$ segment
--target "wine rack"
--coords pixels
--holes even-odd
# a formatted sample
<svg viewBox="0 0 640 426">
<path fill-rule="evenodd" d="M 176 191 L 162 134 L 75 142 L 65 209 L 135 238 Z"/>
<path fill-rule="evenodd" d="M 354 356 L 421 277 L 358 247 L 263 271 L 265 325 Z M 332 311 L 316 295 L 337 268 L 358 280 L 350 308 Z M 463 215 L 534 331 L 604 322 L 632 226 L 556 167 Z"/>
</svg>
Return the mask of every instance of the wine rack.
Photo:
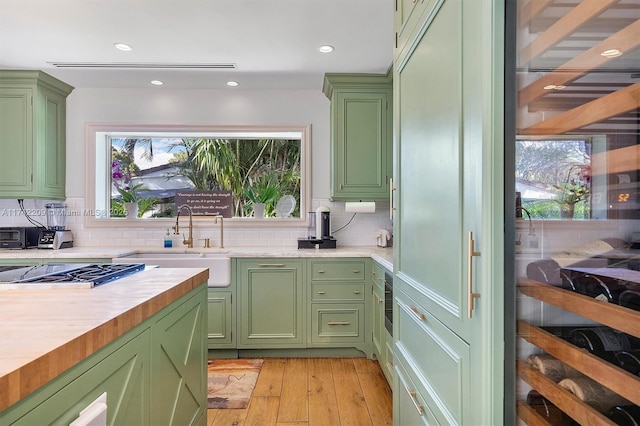
<svg viewBox="0 0 640 426">
<path fill-rule="evenodd" d="M 517 322 L 517 335 L 614 392 L 635 404 L 640 406 L 640 376 L 632 374 L 550 333 L 523 320 Z M 590 297 L 557 287 L 523 278 L 518 281 L 518 290 L 523 294 L 628 334 L 640 339 L 640 312 L 628 308 L 594 299 Z M 550 379 L 524 362 L 518 361 L 517 366 L 518 376 L 552 403 L 579 423 L 613 425 L 617 424 L 604 415 L 585 403 Z M 520 402 L 517 408 L 519 417 L 529 425 L 547 425 L 547 421 L 530 407 Z"/>
</svg>

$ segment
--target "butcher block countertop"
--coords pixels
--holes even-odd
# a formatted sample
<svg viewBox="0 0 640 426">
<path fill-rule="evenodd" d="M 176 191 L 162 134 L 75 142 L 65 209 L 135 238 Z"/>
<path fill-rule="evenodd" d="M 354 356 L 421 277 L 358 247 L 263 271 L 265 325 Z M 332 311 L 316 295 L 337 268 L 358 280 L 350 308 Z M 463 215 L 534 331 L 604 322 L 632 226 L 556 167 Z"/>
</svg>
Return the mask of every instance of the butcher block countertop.
<svg viewBox="0 0 640 426">
<path fill-rule="evenodd" d="M 160 269 L 148 269 L 115 281 L 90 289 L 18 290 L 4 290 L 0 296 L 0 411 L 19 401 L 60 374 L 105 346 L 206 281 L 209 274 L 208 269 L 196 268 L 164 268 Z"/>
</svg>

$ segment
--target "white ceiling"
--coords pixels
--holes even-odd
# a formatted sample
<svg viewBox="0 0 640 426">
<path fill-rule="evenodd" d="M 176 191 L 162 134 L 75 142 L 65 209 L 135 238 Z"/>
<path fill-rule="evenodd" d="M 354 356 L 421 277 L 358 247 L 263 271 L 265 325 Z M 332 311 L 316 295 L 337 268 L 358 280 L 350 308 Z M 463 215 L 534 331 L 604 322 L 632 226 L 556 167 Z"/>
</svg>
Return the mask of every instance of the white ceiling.
<svg viewBox="0 0 640 426">
<path fill-rule="evenodd" d="M 385 73 L 392 63 L 393 47 L 393 16 L 394 0 L 0 0 L 0 69 L 41 69 L 75 87 L 125 88 L 152 87 L 148 81 L 156 79 L 164 81 L 162 88 L 225 88 L 228 80 L 239 81 L 239 89 L 321 89 L 324 72 L 342 72 Z M 197 64 L 235 64 L 236 69 L 140 69 L 56 68 L 51 62 L 167 64 L 182 66 Z M 117 42 L 130 44 L 134 49 L 129 52 L 119 51 L 112 45 Z M 336 46 L 332 54 L 320 54 L 318 47 L 324 44 Z"/>
</svg>

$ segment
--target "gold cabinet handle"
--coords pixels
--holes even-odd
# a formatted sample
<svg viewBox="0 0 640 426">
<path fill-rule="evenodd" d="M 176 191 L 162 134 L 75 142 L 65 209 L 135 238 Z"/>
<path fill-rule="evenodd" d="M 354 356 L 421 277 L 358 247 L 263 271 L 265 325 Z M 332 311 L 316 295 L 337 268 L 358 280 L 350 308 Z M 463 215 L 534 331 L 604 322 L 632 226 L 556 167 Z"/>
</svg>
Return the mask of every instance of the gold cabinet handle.
<svg viewBox="0 0 640 426">
<path fill-rule="evenodd" d="M 353 269 L 352 272 L 355 273 L 360 273 L 360 270 L 357 269 Z"/>
<path fill-rule="evenodd" d="M 318 291 L 317 294 L 325 294 L 325 291 Z"/>
<path fill-rule="evenodd" d="M 282 263 L 263 263 L 258 265 L 258 266 L 263 267 L 283 267 L 286 265 Z"/>
<path fill-rule="evenodd" d="M 377 300 L 378 305 L 379 304 L 383 303 L 383 299 L 378 296 L 376 296 Z"/>
<path fill-rule="evenodd" d="M 418 405 L 417 397 L 417 393 L 414 391 L 409 390 L 406 386 L 405 389 L 412 401 L 414 406 L 419 414 L 419 415 L 423 416 L 423 408 L 419 403 Z"/>
<path fill-rule="evenodd" d="M 351 323 L 347 321 L 331 321 L 326 324 L 330 325 L 350 325 Z"/>
<path fill-rule="evenodd" d="M 393 193 L 396 189 L 393 184 L 393 178 L 392 176 L 389 180 L 390 190 L 389 189 L 390 199 L 390 220 L 393 220 L 394 216 L 394 211 L 396 210 L 394 206 L 393 199 Z"/>
<path fill-rule="evenodd" d="M 316 272 L 321 273 L 319 274 L 326 272 L 323 270 L 319 270 Z"/>
<path fill-rule="evenodd" d="M 414 307 L 410 307 L 410 309 L 419 320 L 424 321 L 426 318 L 425 314 L 419 312 L 417 308 L 418 307 L 412 306 Z"/>
<path fill-rule="evenodd" d="M 353 293 L 356 294 L 360 294 L 360 291 L 358 290 L 354 290 Z"/>
<path fill-rule="evenodd" d="M 480 298 L 481 294 L 473 292 L 473 258 L 481 256 L 481 253 L 475 251 L 475 243 L 473 237 L 473 233 L 470 231 L 468 234 L 468 242 L 467 275 L 467 280 L 468 302 L 467 310 L 468 318 L 472 318 L 472 312 L 475 306 L 475 299 Z"/>
</svg>

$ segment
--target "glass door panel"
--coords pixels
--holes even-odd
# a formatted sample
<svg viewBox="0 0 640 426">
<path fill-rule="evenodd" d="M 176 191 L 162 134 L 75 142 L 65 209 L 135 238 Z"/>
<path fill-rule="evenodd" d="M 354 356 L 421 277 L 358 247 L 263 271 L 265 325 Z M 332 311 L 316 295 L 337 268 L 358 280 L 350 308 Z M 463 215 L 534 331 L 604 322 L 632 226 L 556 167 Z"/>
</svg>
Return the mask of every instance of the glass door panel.
<svg viewBox="0 0 640 426">
<path fill-rule="evenodd" d="M 512 2 L 516 10 L 507 26 L 516 35 L 511 54 L 514 87 L 512 113 L 507 112 L 507 127 L 516 130 L 507 140 L 508 162 L 514 160 L 514 176 L 508 175 L 505 187 L 515 192 L 513 257 L 515 276 L 515 373 L 516 414 L 520 424 L 640 424 L 640 264 L 640 3 L 636 0 L 525 0 Z M 621 423 L 623 418 L 635 418 L 636 423 Z"/>
</svg>

